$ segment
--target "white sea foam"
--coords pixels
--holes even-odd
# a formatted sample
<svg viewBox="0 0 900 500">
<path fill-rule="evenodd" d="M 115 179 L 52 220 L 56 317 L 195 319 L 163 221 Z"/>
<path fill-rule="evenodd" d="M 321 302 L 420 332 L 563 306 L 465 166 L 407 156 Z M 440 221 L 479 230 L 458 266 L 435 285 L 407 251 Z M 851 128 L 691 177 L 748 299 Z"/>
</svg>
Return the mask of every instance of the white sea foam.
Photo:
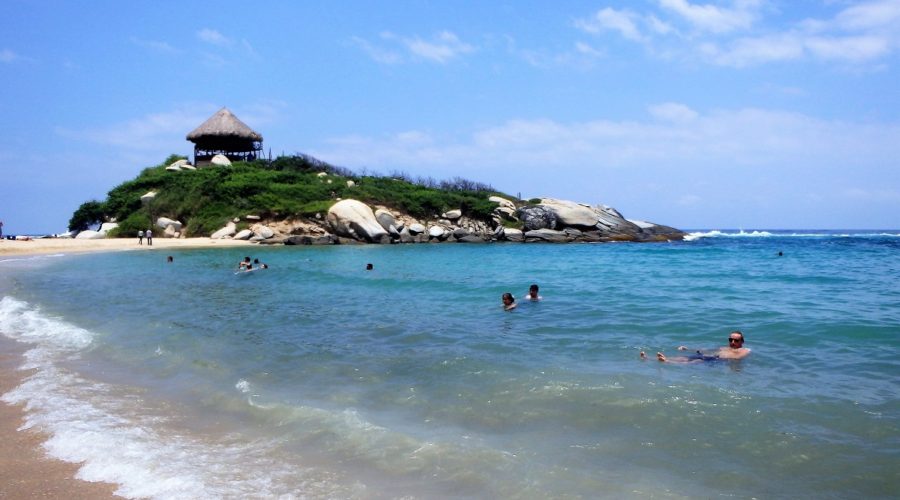
<svg viewBox="0 0 900 500">
<path fill-rule="evenodd" d="M 317 469 L 300 467 L 272 458 L 278 444 L 270 441 L 243 442 L 235 438 L 219 438 L 211 442 L 176 431 L 166 424 L 169 419 L 147 405 L 142 398 L 129 395 L 128 389 L 90 381 L 60 366 L 60 361 L 89 346 L 93 338 L 91 332 L 57 319 L 44 316 L 38 309 L 11 297 L 4 297 L 0 302 L 0 332 L 7 337 L 34 345 L 26 354 L 26 367 L 35 370 L 22 384 L 0 397 L 7 404 L 26 404 L 27 412 L 23 429 L 39 428 L 51 436 L 43 446 L 50 456 L 69 462 L 82 464 L 77 474 L 78 479 L 118 484 L 117 494 L 129 498 L 159 498 L 164 499 L 269 497 L 294 498 L 299 496 L 326 497 L 349 497 L 353 491 L 339 485 L 335 474 Z"/>
<path fill-rule="evenodd" d="M 694 241 L 703 238 L 758 238 L 762 237 L 795 238 L 842 238 L 855 237 L 859 238 L 894 237 L 900 237 L 900 233 L 878 232 L 850 232 L 846 233 L 826 232 L 776 232 L 755 230 L 751 231 L 738 230 L 737 232 L 732 232 L 717 230 L 693 232 L 684 237 L 684 241 Z"/>
</svg>

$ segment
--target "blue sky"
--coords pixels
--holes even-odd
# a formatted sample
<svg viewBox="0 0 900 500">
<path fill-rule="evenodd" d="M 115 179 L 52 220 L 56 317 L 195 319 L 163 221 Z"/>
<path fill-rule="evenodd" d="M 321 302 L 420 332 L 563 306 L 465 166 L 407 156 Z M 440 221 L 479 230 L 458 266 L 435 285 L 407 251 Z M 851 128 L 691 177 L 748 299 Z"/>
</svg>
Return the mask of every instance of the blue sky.
<svg viewBox="0 0 900 500">
<path fill-rule="evenodd" d="M 900 218 L 900 0 L 674 0 L 515 2 L 452 1 L 232 2 L 6 0 L 0 23 L 0 159 L 4 174 L 0 195 L 0 216 L 6 233 L 61 232 L 81 202 L 102 198 L 112 188 L 173 153 L 191 154 L 185 135 L 224 105 L 263 136 L 273 155 L 302 152 L 359 172 L 402 172 L 441 179 L 462 176 L 526 198 L 548 196 L 616 207 L 626 216 L 686 228 L 898 228 Z"/>
</svg>

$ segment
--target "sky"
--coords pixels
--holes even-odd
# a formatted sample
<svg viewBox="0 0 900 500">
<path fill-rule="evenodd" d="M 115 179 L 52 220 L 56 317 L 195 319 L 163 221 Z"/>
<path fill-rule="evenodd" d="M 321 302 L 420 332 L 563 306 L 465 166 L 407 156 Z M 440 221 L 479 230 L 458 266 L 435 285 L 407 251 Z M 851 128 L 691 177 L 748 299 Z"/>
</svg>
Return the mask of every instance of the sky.
<svg viewBox="0 0 900 500">
<path fill-rule="evenodd" d="M 185 136 L 224 105 L 264 137 L 264 150 L 274 155 L 303 153 L 362 174 L 405 174 L 436 179 L 466 178 L 524 198 L 549 197 L 616 207 L 624 216 L 689 229 L 819 228 L 826 229 L 897 229 L 900 223 L 900 0 L 806 0 L 388 1 L 88 1 L 5 0 L 0 23 L 0 215 L 6 235 L 63 232 L 75 209 L 172 155 L 193 153 Z"/>
</svg>

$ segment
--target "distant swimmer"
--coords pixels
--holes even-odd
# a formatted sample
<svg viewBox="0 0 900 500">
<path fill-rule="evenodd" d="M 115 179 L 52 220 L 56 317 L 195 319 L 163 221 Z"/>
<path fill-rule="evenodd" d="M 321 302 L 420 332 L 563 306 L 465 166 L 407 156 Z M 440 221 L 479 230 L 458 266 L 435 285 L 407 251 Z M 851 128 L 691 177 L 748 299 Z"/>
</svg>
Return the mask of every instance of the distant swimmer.
<svg viewBox="0 0 900 500">
<path fill-rule="evenodd" d="M 511 293 L 507 292 L 502 295 L 501 301 L 502 300 L 503 307 L 505 311 L 509 311 L 514 309 L 518 306 L 516 305 L 514 296 Z"/>
<path fill-rule="evenodd" d="M 539 288 L 537 284 L 532 284 L 530 287 L 525 299 L 532 301 L 541 301 L 542 297 L 539 294 Z"/>
<path fill-rule="evenodd" d="M 243 270 L 247 268 L 247 267 L 251 265 L 251 257 L 247 256 L 241 261 L 239 261 L 238 270 Z"/>
<path fill-rule="evenodd" d="M 718 348 L 711 352 L 706 352 L 702 350 L 695 350 L 695 354 L 690 356 L 667 357 L 661 352 L 657 352 L 657 359 L 661 362 L 688 363 L 700 363 L 709 361 L 728 360 L 735 360 L 742 359 L 750 354 L 751 350 L 743 346 L 744 344 L 744 336 L 742 332 L 738 331 L 732 331 L 728 339 L 729 345 Z M 641 359 L 646 359 L 646 353 L 641 350 L 640 355 Z M 686 346 L 679 346 L 678 350 L 682 351 L 689 350 Z"/>
<path fill-rule="evenodd" d="M 167 259 L 167 263 L 172 263 L 174 260 L 173 256 L 168 256 Z"/>
<path fill-rule="evenodd" d="M 372 263 L 367 263 L 366 267 L 367 268 L 365 269 L 370 271 L 374 269 L 374 267 Z"/>
</svg>

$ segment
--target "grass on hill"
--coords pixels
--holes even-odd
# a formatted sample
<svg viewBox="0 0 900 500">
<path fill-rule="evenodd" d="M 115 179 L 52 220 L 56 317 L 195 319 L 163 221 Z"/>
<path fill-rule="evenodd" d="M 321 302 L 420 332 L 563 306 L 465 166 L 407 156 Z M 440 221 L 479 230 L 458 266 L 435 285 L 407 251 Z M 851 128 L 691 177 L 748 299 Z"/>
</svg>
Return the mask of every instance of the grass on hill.
<svg viewBox="0 0 900 500">
<path fill-rule="evenodd" d="M 402 173 L 391 176 L 357 175 L 346 169 L 335 167 L 305 155 L 285 156 L 272 161 L 237 162 L 229 166 L 210 166 L 195 170 L 167 171 L 165 167 L 182 157 L 173 155 L 161 164 L 144 169 L 135 179 L 123 183 L 111 190 L 105 201 L 92 200 L 82 204 L 74 213 L 69 223 L 69 230 L 83 230 L 94 224 L 112 219 L 118 220 L 119 226 L 111 235 L 134 235 L 159 217 L 167 217 L 185 223 L 183 231 L 187 236 L 206 236 L 224 226 L 229 220 L 249 214 L 259 215 L 263 218 L 313 217 L 317 213 L 324 214 L 337 199 L 353 198 L 370 205 L 379 204 L 421 218 L 429 218 L 451 209 L 461 209 L 464 215 L 478 220 L 489 220 L 497 204 L 487 200 L 489 196 L 496 195 L 514 199 L 486 185 L 457 178 L 450 181 L 437 182 L 432 179 L 411 179 Z M 143 204 L 139 198 L 149 191 L 155 191 L 158 195 L 149 203 Z M 353 181 L 354 187 L 348 187 L 347 181 Z"/>
</svg>

